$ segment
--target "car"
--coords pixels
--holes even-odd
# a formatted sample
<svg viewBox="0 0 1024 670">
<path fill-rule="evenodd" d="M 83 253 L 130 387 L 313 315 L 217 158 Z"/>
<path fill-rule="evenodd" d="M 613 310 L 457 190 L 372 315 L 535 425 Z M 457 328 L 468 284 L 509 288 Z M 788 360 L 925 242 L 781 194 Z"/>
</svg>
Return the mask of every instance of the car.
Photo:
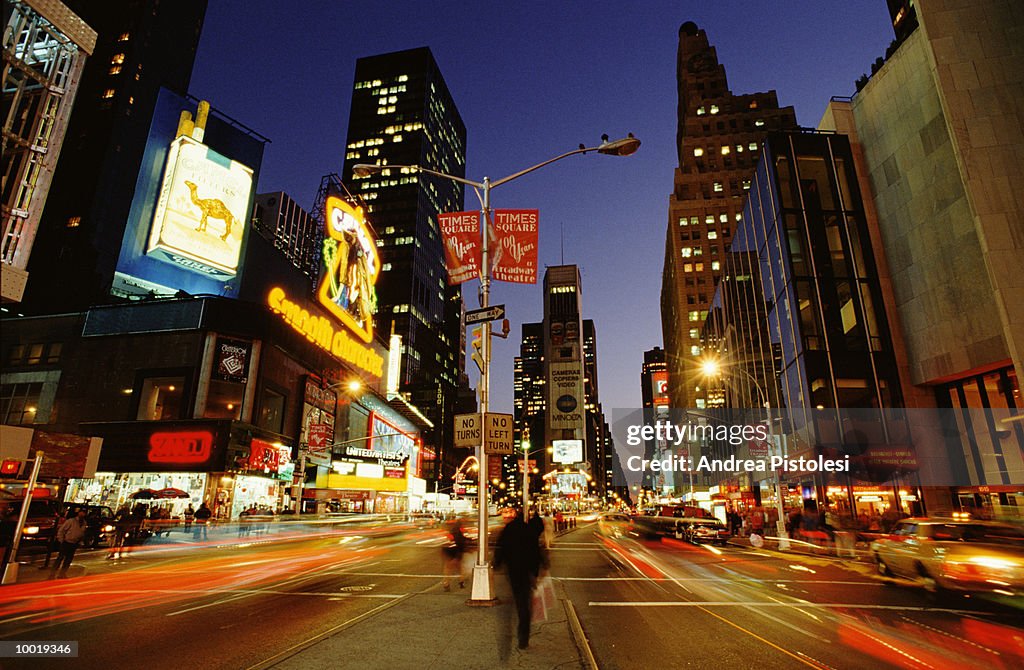
<svg viewBox="0 0 1024 670">
<path fill-rule="evenodd" d="M 699 507 L 690 505 L 662 505 L 647 510 L 644 515 L 637 515 L 632 518 L 636 530 L 648 538 L 663 536 L 673 537 L 690 541 L 707 540 L 709 530 L 703 526 L 718 524 L 726 531 L 723 536 L 718 535 L 718 528 L 714 528 L 715 540 L 723 544 L 728 540 L 729 534 L 727 530 L 710 512 Z"/>
<path fill-rule="evenodd" d="M 694 543 L 706 543 L 726 545 L 732 534 L 726 525 L 716 519 L 700 518 L 684 518 L 678 520 L 676 524 L 674 534 L 677 539 L 682 539 Z"/>
<path fill-rule="evenodd" d="M 608 537 L 621 537 L 627 534 L 632 527 L 632 523 L 630 518 L 627 514 L 616 512 L 607 512 L 600 515 L 598 521 L 598 529 L 601 534 Z"/>
<path fill-rule="evenodd" d="M 62 520 L 61 506 L 58 500 L 52 497 L 39 497 L 33 496 L 30 502 L 27 516 L 22 531 L 20 543 L 24 547 L 44 547 L 54 541 L 59 524 Z M 9 513 L 16 519 L 20 514 L 25 498 L 14 498 L 6 500 L 9 506 Z"/>
<path fill-rule="evenodd" d="M 903 577 L 917 582 L 933 595 L 953 593 L 993 593 L 1011 596 L 1024 596 L 1024 529 L 1008 523 L 930 517 L 905 519 L 897 523 L 889 533 L 871 543 L 870 547 L 879 573 L 888 577 Z"/>
</svg>

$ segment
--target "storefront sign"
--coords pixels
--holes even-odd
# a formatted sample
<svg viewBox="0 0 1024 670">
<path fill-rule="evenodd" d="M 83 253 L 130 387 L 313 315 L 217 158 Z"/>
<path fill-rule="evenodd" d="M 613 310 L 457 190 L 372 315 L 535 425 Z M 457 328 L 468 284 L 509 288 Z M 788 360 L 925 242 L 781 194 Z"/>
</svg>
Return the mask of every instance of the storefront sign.
<svg viewBox="0 0 1024 670">
<path fill-rule="evenodd" d="M 217 338 L 215 366 L 212 377 L 219 380 L 240 383 L 246 383 L 251 346 L 251 342 L 221 338 Z"/>
<path fill-rule="evenodd" d="M 247 465 L 250 470 L 259 471 L 266 473 L 278 473 L 280 458 L 280 452 L 277 446 L 258 439 L 253 438 L 250 444 L 250 454 Z"/>
<path fill-rule="evenodd" d="M 206 462 L 210 458 L 213 442 L 213 433 L 206 431 L 179 431 L 175 432 L 156 432 L 150 435 L 148 460 L 152 463 L 169 464 L 189 464 Z"/>
<path fill-rule="evenodd" d="M 479 277 L 480 255 L 479 241 L 480 237 L 479 220 L 479 212 L 439 213 L 438 222 L 444 242 L 445 260 L 449 276 L 448 283 L 454 285 Z"/>
<path fill-rule="evenodd" d="M 363 344 L 352 338 L 345 328 L 336 328 L 331 320 L 293 301 L 281 287 L 273 287 L 267 297 L 268 306 L 296 331 L 321 348 L 338 358 L 348 362 L 365 371 L 376 378 L 381 378 L 384 370 L 384 358 L 371 347 Z"/>
<path fill-rule="evenodd" d="M 333 429 L 331 425 L 324 423 L 314 423 L 309 426 L 308 431 L 308 447 L 311 452 L 324 452 L 330 442 Z"/>
<path fill-rule="evenodd" d="M 494 280 L 507 282 L 535 284 L 537 280 L 539 221 L 539 210 L 493 210 L 493 226 L 488 236 L 491 252 L 492 276 Z"/>
<path fill-rule="evenodd" d="M 228 279 L 237 275 L 243 236 L 247 226 L 249 201 L 253 183 L 253 170 L 216 152 L 188 135 L 182 135 L 171 141 L 146 253 L 162 260 L 211 277 Z"/>
<path fill-rule="evenodd" d="M 319 303 L 359 338 L 369 344 L 373 339 L 373 316 L 376 311 L 376 296 L 374 287 L 380 270 L 380 264 L 375 239 L 366 223 L 362 208 L 354 206 L 335 196 L 329 196 L 325 205 L 326 235 L 323 246 L 323 267 L 317 296 Z"/>
<path fill-rule="evenodd" d="M 668 392 L 668 372 L 661 371 L 652 373 L 653 404 L 656 406 L 666 406 L 670 403 Z"/>
<path fill-rule="evenodd" d="M 398 454 L 407 459 L 410 474 L 419 476 L 419 462 L 415 435 L 404 432 L 375 412 L 371 412 L 369 417 L 370 439 L 367 445 L 370 451 Z"/>
</svg>

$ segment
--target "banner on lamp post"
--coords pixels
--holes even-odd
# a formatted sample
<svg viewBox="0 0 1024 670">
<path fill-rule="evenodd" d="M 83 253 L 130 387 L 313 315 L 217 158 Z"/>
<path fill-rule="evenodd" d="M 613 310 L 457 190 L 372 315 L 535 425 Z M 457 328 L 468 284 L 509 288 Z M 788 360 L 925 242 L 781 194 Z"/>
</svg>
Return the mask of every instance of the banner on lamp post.
<svg viewBox="0 0 1024 670">
<path fill-rule="evenodd" d="M 535 209 L 527 210 L 513 210 L 495 209 L 493 213 L 492 227 L 488 232 L 491 254 L 492 278 L 498 281 L 535 284 L 537 279 L 539 222 L 539 211 Z"/>
<path fill-rule="evenodd" d="M 438 221 L 444 244 L 446 266 L 448 271 L 450 285 L 462 284 L 461 283 L 480 276 L 480 258 L 481 252 L 479 242 L 480 235 L 479 220 L 479 212 L 457 212 L 438 214 Z"/>
</svg>

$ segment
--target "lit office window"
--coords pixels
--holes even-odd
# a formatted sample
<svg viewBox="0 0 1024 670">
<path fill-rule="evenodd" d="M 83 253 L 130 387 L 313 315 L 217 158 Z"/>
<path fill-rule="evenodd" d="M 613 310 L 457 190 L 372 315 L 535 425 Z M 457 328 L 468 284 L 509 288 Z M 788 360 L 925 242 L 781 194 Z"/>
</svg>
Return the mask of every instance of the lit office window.
<svg viewBox="0 0 1024 670">
<path fill-rule="evenodd" d="M 110 88 L 112 89 L 106 89 L 101 96 L 104 99 L 108 99 L 114 97 L 115 93 L 115 89 Z"/>
<path fill-rule="evenodd" d="M 714 261 L 711 263 L 711 267 L 712 271 L 719 271 L 720 269 L 720 262 L 718 261 Z"/>
<path fill-rule="evenodd" d="M 719 111 L 719 107 L 716 105 L 711 105 L 710 109 L 710 113 L 713 114 L 717 114 Z"/>
<path fill-rule="evenodd" d="M 123 64 L 125 59 L 125 53 L 118 53 L 113 56 L 111 60 L 111 64 Z"/>
<path fill-rule="evenodd" d="M 693 154 L 696 158 L 697 157 L 703 156 L 704 152 L 703 148 L 698 147 L 693 149 Z"/>
<path fill-rule="evenodd" d="M 688 247 L 685 247 L 681 249 L 681 254 L 683 258 L 688 258 L 692 256 L 692 248 Z"/>
<path fill-rule="evenodd" d="M 715 220 L 713 213 L 705 216 L 705 224 L 710 225 L 714 224 Z"/>
<path fill-rule="evenodd" d="M 709 240 L 713 240 L 718 239 L 718 235 L 717 231 L 709 231 L 707 237 Z"/>
<path fill-rule="evenodd" d="M 703 115 L 706 113 L 706 109 L 702 106 L 698 108 L 696 112 L 698 116 Z"/>
<path fill-rule="evenodd" d="M 683 269 L 685 273 L 689 273 L 693 271 L 693 265 L 690 263 L 685 263 L 683 267 Z"/>
<path fill-rule="evenodd" d="M 723 145 L 720 150 L 722 155 L 726 155 L 730 154 L 731 150 L 729 146 L 725 145 Z"/>
<path fill-rule="evenodd" d="M 719 217 L 719 221 L 722 223 L 727 223 L 728 221 L 728 214 L 726 213 L 721 213 Z"/>
<path fill-rule="evenodd" d="M 755 121 L 755 126 L 758 127 L 762 127 L 766 124 L 765 123 L 763 119 L 759 119 Z"/>
<path fill-rule="evenodd" d="M 714 192 L 722 192 L 723 190 L 723 183 L 721 182 L 714 182 L 714 184 L 713 188 Z"/>
<path fill-rule="evenodd" d="M 757 143 L 755 142 L 750 142 L 747 148 L 751 151 L 756 151 L 757 149 Z"/>
</svg>

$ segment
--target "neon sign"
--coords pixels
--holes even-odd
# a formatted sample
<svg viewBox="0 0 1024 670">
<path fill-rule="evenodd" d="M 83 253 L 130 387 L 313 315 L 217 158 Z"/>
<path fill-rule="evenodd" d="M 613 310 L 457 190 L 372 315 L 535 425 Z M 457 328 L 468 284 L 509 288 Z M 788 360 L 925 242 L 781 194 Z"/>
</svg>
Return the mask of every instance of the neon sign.
<svg viewBox="0 0 1024 670">
<path fill-rule="evenodd" d="M 335 329 L 331 320 L 311 312 L 289 298 L 283 288 L 275 287 L 270 290 L 267 298 L 268 306 L 277 313 L 296 331 L 321 348 L 335 356 L 348 362 L 378 378 L 382 377 L 384 358 L 373 349 L 350 337 L 344 329 Z"/>
<path fill-rule="evenodd" d="M 207 431 L 187 431 L 183 432 L 155 432 L 149 437 L 150 449 L 148 455 L 149 463 L 170 463 L 177 464 L 206 462 L 210 458 L 213 441 L 213 434 Z"/>
<path fill-rule="evenodd" d="M 368 343 L 373 340 L 373 316 L 376 311 L 376 297 L 374 288 L 380 269 L 380 263 L 374 238 L 366 223 L 362 209 L 349 204 L 337 197 L 329 196 L 326 203 L 326 225 L 328 236 L 324 241 L 323 252 L 323 269 L 317 296 L 321 305 L 364 341 Z"/>
</svg>

